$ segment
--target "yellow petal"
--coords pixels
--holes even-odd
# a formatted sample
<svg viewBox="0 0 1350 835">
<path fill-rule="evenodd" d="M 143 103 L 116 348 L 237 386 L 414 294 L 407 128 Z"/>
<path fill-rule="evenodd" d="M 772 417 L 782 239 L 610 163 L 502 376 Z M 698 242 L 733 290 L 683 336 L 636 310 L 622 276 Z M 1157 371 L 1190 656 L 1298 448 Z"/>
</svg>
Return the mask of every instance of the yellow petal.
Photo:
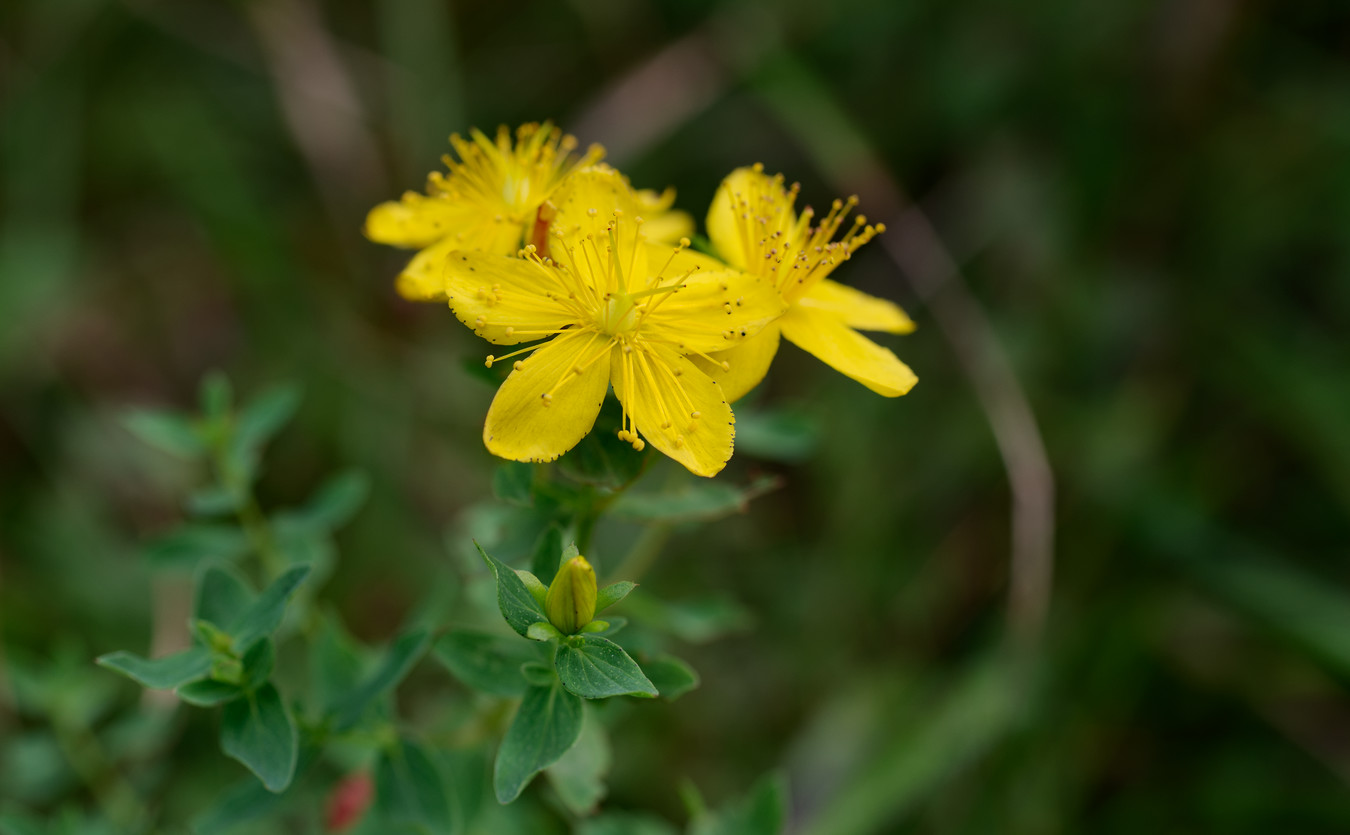
<svg viewBox="0 0 1350 835">
<path fill-rule="evenodd" d="M 723 180 L 710 207 L 706 222 L 710 239 L 719 256 L 729 264 L 740 269 L 758 269 L 760 265 L 750 263 L 752 254 L 761 250 L 760 242 L 779 233 L 786 236 L 795 222 L 792 204 L 778 179 L 766 174 L 758 166 L 738 168 Z"/>
<path fill-rule="evenodd" d="M 457 318 L 481 337 L 493 343 L 506 345 L 543 339 L 577 322 L 577 314 L 566 305 L 567 291 L 555 269 L 531 260 L 484 253 L 454 251 L 445 256 L 441 285 L 450 306 Z"/>
<path fill-rule="evenodd" d="M 680 288 L 666 295 L 653 296 L 645 302 L 651 312 L 645 316 L 642 328 L 644 336 L 670 342 L 683 354 L 726 350 L 753 336 L 781 315 L 787 309 L 778 292 L 761 279 L 743 272 L 724 270 L 695 272 L 679 283 Z M 665 286 L 675 286 L 676 277 L 666 278 Z"/>
<path fill-rule="evenodd" d="M 375 242 L 410 248 L 422 248 L 446 240 L 454 241 L 451 248 L 513 254 L 520 248 L 525 224 L 496 211 L 446 195 L 428 196 L 408 191 L 399 202 L 387 202 L 377 206 L 368 214 L 365 229 L 366 236 Z"/>
<path fill-rule="evenodd" d="M 734 417 L 720 387 L 689 360 L 666 346 L 646 344 L 639 341 L 631 352 L 613 350 L 611 376 L 615 391 L 638 433 L 661 452 L 676 460 L 696 475 L 711 477 L 721 470 L 732 454 L 734 434 Z"/>
<path fill-rule="evenodd" d="M 771 323 L 756 335 L 749 337 L 731 349 L 710 354 L 711 360 L 692 356 L 692 361 L 720 385 L 729 402 L 736 402 L 763 380 L 777 352 L 780 341 L 780 326 L 776 323 Z"/>
<path fill-rule="evenodd" d="M 413 301 L 444 301 L 446 297 L 444 274 L 449 253 L 455 249 L 454 241 L 447 239 L 424 249 L 417 253 L 397 278 L 396 289 L 406 299 Z"/>
<path fill-rule="evenodd" d="M 488 450 L 497 456 L 518 461 L 553 461 L 577 444 L 592 429 L 608 387 L 610 364 L 607 357 L 607 338 L 593 332 L 569 332 L 542 346 L 512 371 L 495 396 L 487 415 L 483 437 Z"/>
<path fill-rule="evenodd" d="M 602 240 L 608 240 L 608 232 L 616 212 L 620 213 L 621 240 L 628 241 L 635 237 L 636 219 L 641 215 L 637 198 L 627 181 L 618 171 L 604 164 L 598 164 L 578 170 L 563 180 L 549 200 L 557 207 L 553 228 L 569 237 L 593 235 Z"/>
<path fill-rule="evenodd" d="M 795 305 L 779 320 L 784 337 L 832 367 L 884 396 L 893 397 L 907 393 L 918 380 L 914 373 L 888 349 L 878 345 L 850 328 L 834 313 Z"/>
<path fill-rule="evenodd" d="M 408 191 L 400 201 L 392 201 L 379 204 L 368 213 L 364 232 L 367 237 L 375 242 L 410 248 L 425 248 L 467 225 L 476 225 L 478 220 L 471 208 L 443 196 L 428 196 Z"/>
<path fill-rule="evenodd" d="M 872 296 L 828 279 L 822 279 L 797 301 L 798 305 L 830 313 L 852 328 L 893 333 L 908 333 L 914 330 L 915 324 L 901 308 L 890 301 Z"/>
</svg>

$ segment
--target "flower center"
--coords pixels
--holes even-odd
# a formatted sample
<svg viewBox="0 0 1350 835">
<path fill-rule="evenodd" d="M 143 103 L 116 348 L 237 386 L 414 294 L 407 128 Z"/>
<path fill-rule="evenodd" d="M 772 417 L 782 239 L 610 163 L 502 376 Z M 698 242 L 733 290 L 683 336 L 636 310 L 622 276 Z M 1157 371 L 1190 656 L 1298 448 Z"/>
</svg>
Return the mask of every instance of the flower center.
<svg viewBox="0 0 1350 835">
<path fill-rule="evenodd" d="M 633 335 L 637 330 L 640 318 L 640 310 L 633 295 L 625 293 L 609 294 L 596 324 L 603 333 L 613 336 Z"/>
</svg>

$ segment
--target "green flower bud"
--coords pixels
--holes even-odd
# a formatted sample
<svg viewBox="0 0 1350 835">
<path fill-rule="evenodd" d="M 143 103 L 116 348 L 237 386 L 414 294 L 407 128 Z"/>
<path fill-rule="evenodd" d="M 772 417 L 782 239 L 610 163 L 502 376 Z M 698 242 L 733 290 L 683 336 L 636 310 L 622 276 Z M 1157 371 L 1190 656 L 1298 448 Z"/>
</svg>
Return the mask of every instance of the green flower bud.
<svg viewBox="0 0 1350 835">
<path fill-rule="evenodd" d="M 560 567 L 547 592 L 544 609 L 551 623 L 563 634 L 571 635 L 590 622 L 595 615 L 597 595 L 597 583 L 594 571 L 584 557 L 578 556 L 567 561 Z"/>
</svg>

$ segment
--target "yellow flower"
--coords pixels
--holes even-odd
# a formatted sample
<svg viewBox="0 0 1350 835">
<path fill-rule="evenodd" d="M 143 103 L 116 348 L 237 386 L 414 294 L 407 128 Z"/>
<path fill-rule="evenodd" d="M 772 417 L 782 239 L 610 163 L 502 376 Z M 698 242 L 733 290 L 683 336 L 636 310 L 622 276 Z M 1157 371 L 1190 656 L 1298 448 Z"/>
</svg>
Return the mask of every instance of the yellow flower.
<svg viewBox="0 0 1350 835">
<path fill-rule="evenodd" d="M 364 233 L 376 242 L 420 250 L 399 276 L 397 288 L 406 298 L 434 299 L 445 255 L 454 250 L 474 250 L 508 255 L 516 253 L 524 243 L 543 236 L 552 220 L 548 198 L 570 173 L 598 162 L 605 155 L 602 147 L 594 144 L 582 155 L 575 154 L 576 139 L 547 122 L 542 124 L 526 124 L 517 129 L 514 141 L 507 127 L 501 125 L 494 140 L 474 128 L 467 141 L 456 134 L 449 138 L 459 161 L 447 154 L 443 159 L 449 173 L 430 173 L 425 194 L 406 192 L 401 200 L 382 203 L 369 212 Z M 687 233 L 692 223 L 686 214 L 667 211 L 675 196 L 669 191 L 664 195 L 642 192 L 648 218 L 660 224 L 666 237 L 653 238 L 672 242 Z"/>
<path fill-rule="evenodd" d="M 706 357 L 755 333 L 783 312 L 782 300 L 769 284 L 691 252 L 646 241 L 639 199 L 620 174 L 603 166 L 576 172 L 556 193 L 557 214 L 543 250 L 527 245 L 522 259 L 485 252 L 456 251 L 445 262 L 441 287 L 427 290 L 443 295 L 458 318 L 491 343 L 509 345 L 551 339 L 487 361 L 488 365 L 520 355 L 492 403 L 485 423 L 484 441 L 497 456 L 520 461 L 552 461 L 571 448 L 591 430 L 611 382 L 624 411 L 620 437 L 641 451 L 646 441 L 696 474 L 710 477 L 722 469 L 732 452 L 734 416 L 719 386 L 685 355 Z"/>
<path fill-rule="evenodd" d="M 730 400 L 735 401 L 763 379 L 783 337 L 877 393 L 890 397 L 906 394 L 918 380 L 914 373 L 890 351 L 858 333 L 858 329 L 908 334 L 915 325 L 898 306 L 829 280 L 828 275 L 885 226 L 867 224 L 864 216 L 856 216 L 841 238 L 834 240 L 857 198 L 833 202 L 830 212 L 813 227 L 814 212 L 808 207 L 796 216 L 793 208 L 799 188 L 785 189 L 781 175 L 769 177 L 760 165 L 735 170 L 722 183 L 706 218 L 710 239 L 719 255 L 730 265 L 761 277 L 777 288 L 788 308 L 784 315 L 757 335 L 707 360 L 697 360 L 702 368 L 719 381 Z"/>
</svg>

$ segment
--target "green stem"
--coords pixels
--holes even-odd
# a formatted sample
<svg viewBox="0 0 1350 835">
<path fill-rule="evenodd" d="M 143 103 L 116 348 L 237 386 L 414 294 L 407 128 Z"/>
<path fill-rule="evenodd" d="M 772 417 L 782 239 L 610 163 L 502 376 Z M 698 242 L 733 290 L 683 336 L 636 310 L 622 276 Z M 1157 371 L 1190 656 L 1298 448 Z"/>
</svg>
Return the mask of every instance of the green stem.
<svg viewBox="0 0 1350 835">
<path fill-rule="evenodd" d="M 665 523 L 653 523 L 646 528 L 624 558 L 610 575 L 614 579 L 636 581 L 651 568 L 660 552 L 672 533 L 672 526 Z"/>
<path fill-rule="evenodd" d="M 276 546 L 270 523 L 265 517 L 250 490 L 246 495 L 245 501 L 238 510 L 237 518 L 255 552 L 259 557 L 268 580 L 274 579 L 280 575 L 284 568 L 284 561 L 280 552 Z"/>
</svg>

